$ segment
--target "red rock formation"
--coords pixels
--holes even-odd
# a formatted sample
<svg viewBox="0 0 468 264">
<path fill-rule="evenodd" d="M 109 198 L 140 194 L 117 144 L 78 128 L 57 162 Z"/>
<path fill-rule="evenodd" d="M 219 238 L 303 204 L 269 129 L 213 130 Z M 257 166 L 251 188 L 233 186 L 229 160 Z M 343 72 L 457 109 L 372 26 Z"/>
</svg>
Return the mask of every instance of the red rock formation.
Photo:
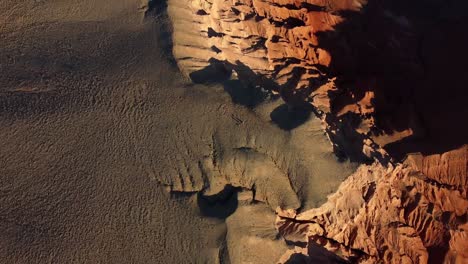
<svg viewBox="0 0 468 264">
<path fill-rule="evenodd" d="M 374 263 L 381 261 L 388 263 L 428 263 L 429 259 L 433 263 L 466 263 L 468 257 L 466 250 L 468 239 L 467 221 L 468 217 L 468 201 L 466 193 L 467 165 L 468 145 L 460 149 L 440 155 L 426 157 L 418 156 L 419 162 L 413 157 L 407 158 L 407 164 L 386 168 L 377 163 L 370 166 L 362 166 L 341 185 L 336 193 L 330 196 L 327 203 L 320 207 L 296 215 L 293 211 L 278 211 L 277 228 L 286 240 L 294 242 L 305 242 L 307 246 L 293 250 L 307 256 L 307 247 L 313 247 L 317 244 L 349 260 L 359 263 Z M 286 252 L 284 259 L 285 263 L 292 252 Z"/>
<path fill-rule="evenodd" d="M 398 159 L 403 158 L 406 153 L 419 151 L 429 154 L 445 152 L 464 144 L 468 126 L 459 121 L 468 114 L 465 104 L 467 96 L 464 86 L 468 79 L 462 70 L 468 54 L 465 50 L 468 40 L 463 30 L 468 24 L 468 20 L 462 13 L 468 6 L 461 1 L 433 1 L 429 4 L 421 0 L 412 1 L 342 0 L 235 0 L 231 1 L 211 0 L 169 0 L 169 9 L 174 25 L 174 54 L 182 70 L 196 81 L 206 81 L 211 78 L 221 79 L 235 72 L 241 79 L 280 93 L 284 100 L 292 106 L 300 107 L 306 102 L 311 103 L 326 122 L 328 134 L 338 149 L 353 158 L 362 159 L 366 157 L 388 159 L 381 147 Z M 448 91 L 440 93 L 441 88 L 445 86 Z"/>
</svg>

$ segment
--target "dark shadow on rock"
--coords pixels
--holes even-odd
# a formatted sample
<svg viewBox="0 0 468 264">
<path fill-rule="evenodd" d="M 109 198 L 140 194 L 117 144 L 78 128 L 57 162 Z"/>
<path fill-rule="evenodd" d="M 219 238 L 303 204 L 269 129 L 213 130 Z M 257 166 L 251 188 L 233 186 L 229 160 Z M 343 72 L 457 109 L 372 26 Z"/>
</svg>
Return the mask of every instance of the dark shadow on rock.
<svg viewBox="0 0 468 264">
<path fill-rule="evenodd" d="M 311 107 L 305 104 L 304 103 L 304 107 L 292 107 L 286 104 L 282 104 L 273 110 L 270 115 L 271 120 L 279 127 L 284 130 L 291 130 L 297 127 L 306 122 L 310 118 L 312 111 Z"/>
<path fill-rule="evenodd" d="M 314 244 L 308 246 L 308 255 L 299 254 L 299 253 L 292 254 L 290 258 L 284 263 L 288 264 L 343 264 L 350 263 L 344 259 L 320 246 Z M 312 243 L 314 242 L 309 242 Z"/>
<path fill-rule="evenodd" d="M 465 72 L 465 65 L 468 58 L 468 35 L 466 31 L 468 24 L 468 2 L 462 0 L 440 1 L 371 0 L 358 12 L 337 12 L 344 20 L 332 30 L 318 33 L 320 48 L 328 51 L 332 58 L 330 66 L 324 70 L 329 77 L 336 77 L 337 92 L 330 97 L 337 99 L 332 103 L 338 112 L 341 106 L 358 101 L 369 91 L 374 92 L 375 126 L 371 133 L 375 135 L 390 135 L 411 129 L 414 136 L 403 138 L 384 147 L 394 158 L 401 159 L 409 152 L 419 152 L 426 154 L 442 153 L 460 147 L 468 142 L 468 122 L 465 121 L 468 115 L 468 91 L 466 87 L 468 76 Z"/>
<path fill-rule="evenodd" d="M 212 58 L 209 61 L 209 65 L 202 69 L 191 73 L 189 76 L 194 83 L 209 84 L 217 83 L 223 85 L 224 89 L 231 97 L 233 102 L 251 108 L 256 106 L 267 99 L 275 99 L 279 97 L 272 94 L 269 90 L 274 90 L 277 86 L 273 81 L 253 71 L 247 66 L 239 61 L 234 64 L 221 61 Z M 232 78 L 233 73 L 238 75 L 237 79 Z"/>
<path fill-rule="evenodd" d="M 221 219 L 225 219 L 236 211 L 238 204 L 237 194 L 242 188 L 237 188 L 230 185 L 226 185 L 224 189 L 220 192 L 214 195 L 209 196 L 205 196 L 201 193 L 197 193 L 197 203 L 200 211 L 203 216 L 211 217 Z"/>
<path fill-rule="evenodd" d="M 302 254 L 294 253 L 296 254 L 292 254 L 289 259 L 284 263 L 287 264 L 305 264 L 309 263 L 308 260 L 308 256 L 306 256 Z"/>
<path fill-rule="evenodd" d="M 339 119 L 332 115 L 327 116 L 326 121 L 328 127 L 326 130 L 331 142 L 333 143 L 333 151 L 340 161 L 350 160 L 352 162 L 371 164 L 374 160 L 368 157 L 362 152 L 365 136 L 357 132 L 356 130 L 362 118 L 353 113 L 348 113 L 341 117 L 340 118 L 346 122 L 339 121 Z M 378 156 L 377 159 L 384 163 L 388 162 L 388 160 L 384 160 L 382 156 Z"/>
<path fill-rule="evenodd" d="M 221 61 L 214 59 L 209 60 L 210 64 L 201 70 L 196 71 L 189 74 L 189 76 L 194 83 L 208 84 L 213 83 L 221 83 L 228 80 L 231 76 L 231 71 L 227 68 L 225 66 Z"/>
<path fill-rule="evenodd" d="M 225 91 L 231 96 L 233 103 L 243 105 L 247 107 L 252 108 L 256 106 L 260 103 L 270 97 L 268 92 L 263 90 L 259 87 L 254 87 L 250 85 L 249 86 L 245 85 L 239 80 L 228 80 L 222 83 Z"/>
<path fill-rule="evenodd" d="M 159 36 L 158 40 L 159 46 L 158 48 L 162 50 L 164 55 L 167 57 L 172 67 L 173 66 L 177 66 L 177 63 L 172 53 L 173 47 L 172 35 L 173 31 L 172 24 L 169 17 L 167 9 L 168 7 L 167 0 L 149 0 L 148 3 L 147 9 L 145 13 L 145 19 L 147 20 L 151 19 L 153 22 L 158 24 Z"/>
<path fill-rule="evenodd" d="M 308 263 L 317 263 L 344 264 L 349 263 L 349 262 L 337 255 L 329 251 L 323 247 L 311 241 L 309 241 L 308 252 L 309 257 L 310 255 L 310 262 Z"/>
</svg>

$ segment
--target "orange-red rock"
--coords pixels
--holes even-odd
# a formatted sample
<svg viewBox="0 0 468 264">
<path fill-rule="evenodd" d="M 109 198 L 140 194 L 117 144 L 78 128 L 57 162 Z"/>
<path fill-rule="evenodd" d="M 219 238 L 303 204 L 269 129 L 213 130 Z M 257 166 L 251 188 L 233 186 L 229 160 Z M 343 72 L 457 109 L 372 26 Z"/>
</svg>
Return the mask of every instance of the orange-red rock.
<svg viewBox="0 0 468 264">
<path fill-rule="evenodd" d="M 320 207 L 295 215 L 291 213 L 286 215 L 278 214 L 277 228 L 286 240 L 307 242 L 307 247 L 319 244 L 349 260 L 358 263 L 375 263 L 381 261 L 388 263 L 441 263 L 465 263 L 468 259 L 465 251 L 467 243 L 468 200 L 464 186 L 458 188 L 441 183 L 446 181 L 465 182 L 467 177 L 466 164 L 467 145 L 463 148 L 443 154 L 442 157 L 454 156 L 460 159 L 453 162 L 451 172 L 446 174 L 438 173 L 436 181 L 433 173 L 423 174 L 409 158 L 407 164 L 386 168 L 378 163 L 362 166 L 341 185 L 336 193 L 330 196 L 327 203 Z M 425 165 L 425 172 L 440 168 L 440 158 L 430 157 L 422 157 L 423 160 L 433 160 Z"/>
<path fill-rule="evenodd" d="M 460 121 L 468 115 L 468 109 L 464 106 L 467 97 L 465 85 L 468 81 L 468 77 L 462 70 L 468 57 L 465 47 L 468 43 L 468 35 L 463 33 L 468 21 L 461 13 L 467 8 L 463 1 L 433 1 L 429 4 L 422 0 L 408 2 L 401 0 L 386 1 L 368 0 L 309 0 L 305 1 L 287 0 L 169 0 L 168 5 L 174 28 L 174 55 L 181 69 L 194 80 L 203 82 L 213 77 L 218 80 L 224 75 L 229 76 L 234 70 L 243 81 L 255 83 L 280 94 L 290 105 L 299 107 L 305 102 L 311 103 L 326 121 L 327 131 L 333 142 L 344 153 L 357 159 L 375 158 L 384 159 L 388 151 L 395 159 L 401 159 L 408 153 L 421 151 L 427 154 L 441 153 L 461 146 L 468 131 L 468 126 Z M 362 153 L 361 149 L 365 148 L 364 138 L 386 149 Z M 358 142 L 350 146 L 345 140 Z"/>
</svg>

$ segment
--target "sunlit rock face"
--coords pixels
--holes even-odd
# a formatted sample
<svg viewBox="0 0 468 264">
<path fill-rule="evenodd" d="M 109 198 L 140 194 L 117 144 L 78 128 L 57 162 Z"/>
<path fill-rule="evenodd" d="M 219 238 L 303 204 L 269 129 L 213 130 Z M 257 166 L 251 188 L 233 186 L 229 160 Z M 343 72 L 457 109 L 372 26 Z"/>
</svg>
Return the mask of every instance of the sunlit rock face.
<svg viewBox="0 0 468 264">
<path fill-rule="evenodd" d="M 320 116 L 336 154 L 361 162 L 376 160 L 373 165 L 363 165 L 343 183 L 323 206 L 297 214 L 294 210 L 278 210 L 277 228 L 284 238 L 296 246 L 284 254 L 280 261 L 286 263 L 336 261 L 402 263 L 465 263 L 467 256 L 463 249 L 467 247 L 467 141 L 468 129 L 465 120 L 468 115 L 466 85 L 468 79 L 463 66 L 468 58 L 467 47 L 468 5 L 462 1 L 379 1 L 311 0 L 305 1 L 283 0 L 168 0 L 168 9 L 173 27 L 173 54 L 181 70 L 195 82 L 222 82 L 234 77 L 248 86 L 259 87 L 280 95 L 292 111 L 296 109 L 308 109 Z"/>
<path fill-rule="evenodd" d="M 362 5 L 357 2 L 351 2 L 339 7 L 327 7 L 325 1 L 314 3 L 310 3 L 298 1 L 264 1 L 252 0 L 222 1 L 188 0 L 186 1 L 169 1 L 169 9 L 174 25 L 174 54 L 181 68 L 194 79 L 203 81 L 211 77 L 207 74 L 210 67 L 230 74 L 232 69 L 238 74 L 270 89 L 280 92 L 287 101 L 293 103 L 299 103 L 312 95 L 311 92 L 330 81 L 322 70 L 330 65 L 331 59 L 329 52 L 321 47 L 317 33 L 332 30 L 334 25 L 342 21 L 341 17 L 332 13 L 331 10 L 340 10 L 344 9 L 357 10 Z M 315 90 L 314 97 L 318 94 Z"/>
<path fill-rule="evenodd" d="M 440 155 L 425 157 L 416 155 L 409 157 L 403 165 L 384 167 L 379 164 L 363 166 L 342 183 L 337 192 L 329 197 L 328 202 L 321 207 L 298 214 L 286 211 L 278 211 L 277 226 L 279 231 L 285 239 L 297 245 L 295 249 L 290 250 L 282 257 L 285 262 L 298 253 L 313 264 L 318 255 L 314 252 L 319 245 L 355 263 L 376 263 L 381 261 L 388 263 L 463 263 L 468 260 L 468 256 L 462 248 L 466 248 L 468 241 L 466 232 L 468 203 L 467 196 L 467 147 Z M 301 243 L 308 244 L 304 248 Z"/>
<path fill-rule="evenodd" d="M 174 54 L 181 69 L 195 81 L 221 80 L 234 73 L 246 82 L 278 92 L 290 106 L 300 107 L 307 103 L 312 104 L 326 122 L 329 135 L 340 152 L 356 159 L 377 158 L 384 160 L 392 158 L 401 159 L 407 153 L 419 151 L 429 154 L 441 153 L 461 146 L 468 131 L 460 121 L 467 113 L 466 107 L 462 106 L 466 100 L 465 84 L 468 77 L 463 72 L 463 65 L 468 56 L 463 47 L 468 44 L 468 37 L 464 33 L 467 23 L 466 15 L 467 4 L 462 1 L 411 1 L 380 1 L 310 0 L 306 1 L 280 0 L 187 0 L 181 1 L 169 0 L 168 5 L 174 28 Z M 436 140 L 443 136 L 445 141 Z"/>
</svg>

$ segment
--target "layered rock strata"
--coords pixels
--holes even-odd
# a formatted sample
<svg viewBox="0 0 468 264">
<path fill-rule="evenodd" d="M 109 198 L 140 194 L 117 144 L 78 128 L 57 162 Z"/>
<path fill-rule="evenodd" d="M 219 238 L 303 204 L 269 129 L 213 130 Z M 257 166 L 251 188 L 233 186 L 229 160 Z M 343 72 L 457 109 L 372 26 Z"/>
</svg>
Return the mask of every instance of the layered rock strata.
<svg viewBox="0 0 468 264">
<path fill-rule="evenodd" d="M 328 202 L 318 208 L 298 214 L 291 210 L 278 210 L 277 227 L 286 240 L 296 245 L 295 249 L 287 251 L 280 262 L 285 263 L 295 255 L 301 255 L 310 263 L 316 263 L 313 249 L 318 246 L 322 246 L 348 260 L 354 263 L 466 263 L 468 259 L 466 252 L 468 241 L 467 222 L 468 218 L 467 179 L 467 159 L 468 145 L 460 149 L 441 155 L 424 157 L 417 155 L 409 157 L 406 164 L 384 167 L 377 163 L 370 166 L 363 166 L 341 184 L 337 192 L 328 198 Z"/>
</svg>

